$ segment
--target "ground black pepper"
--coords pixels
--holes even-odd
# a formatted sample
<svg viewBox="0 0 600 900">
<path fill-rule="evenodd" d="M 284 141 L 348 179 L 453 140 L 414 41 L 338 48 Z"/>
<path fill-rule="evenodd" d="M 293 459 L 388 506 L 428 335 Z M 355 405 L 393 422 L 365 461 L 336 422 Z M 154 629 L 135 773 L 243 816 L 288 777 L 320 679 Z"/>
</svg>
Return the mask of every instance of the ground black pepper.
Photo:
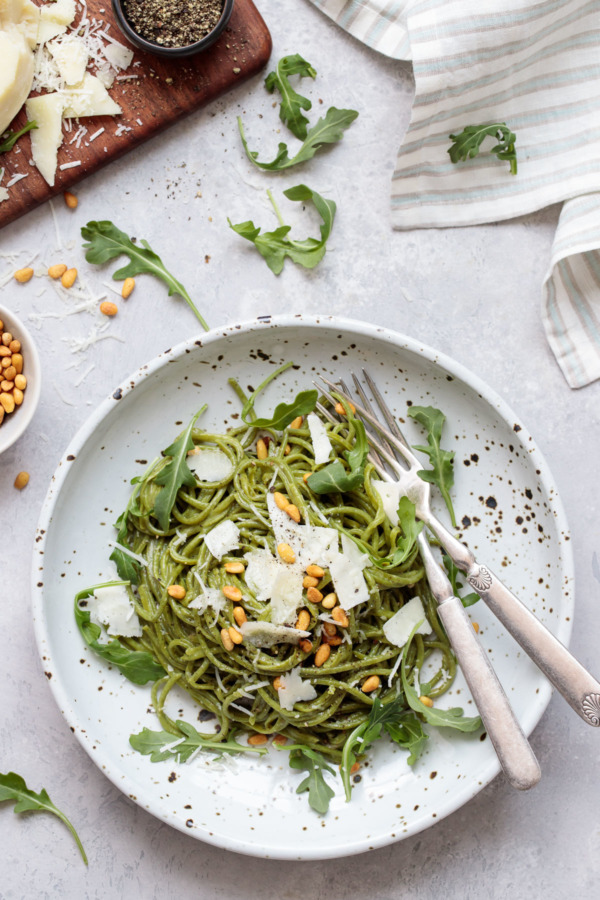
<svg viewBox="0 0 600 900">
<path fill-rule="evenodd" d="M 211 32 L 217 24 L 223 11 L 224 0 L 123 0 L 123 7 L 125 15 L 134 30 L 143 38 L 162 47 L 171 48 L 182 47 L 199 41 Z"/>
</svg>

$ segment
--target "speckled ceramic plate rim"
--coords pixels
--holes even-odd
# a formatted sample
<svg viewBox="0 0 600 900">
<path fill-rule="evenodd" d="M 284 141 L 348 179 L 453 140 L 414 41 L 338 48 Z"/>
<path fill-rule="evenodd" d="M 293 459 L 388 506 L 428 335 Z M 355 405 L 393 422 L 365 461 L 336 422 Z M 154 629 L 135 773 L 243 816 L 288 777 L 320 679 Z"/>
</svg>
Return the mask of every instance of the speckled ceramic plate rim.
<svg viewBox="0 0 600 900">
<path fill-rule="evenodd" d="M 547 464 L 526 428 L 502 398 L 475 374 L 448 356 L 416 340 L 385 328 L 354 320 L 331 316 L 286 315 L 282 316 L 267 316 L 203 333 L 164 351 L 125 380 L 101 403 L 75 435 L 58 464 L 40 514 L 34 548 L 32 574 L 32 608 L 35 636 L 44 668 L 52 667 L 47 638 L 43 582 L 44 554 L 55 508 L 69 470 L 69 458 L 73 459 L 114 407 L 115 402 L 134 390 L 138 384 L 172 361 L 193 350 L 249 332 L 266 333 L 297 327 L 323 327 L 374 339 L 424 358 L 473 390 L 511 427 L 520 426 L 514 440 L 521 444 L 539 473 L 538 480 L 545 488 L 548 504 L 556 521 L 557 537 L 561 549 L 563 582 L 572 588 L 564 592 L 561 608 L 562 616 L 558 637 L 567 646 L 572 630 L 573 609 L 574 565 L 566 517 Z M 501 770 L 493 755 L 488 765 L 474 782 L 464 784 L 439 808 L 433 821 L 420 823 L 393 837 L 388 833 L 375 837 L 353 839 L 331 846 L 321 846 L 315 851 L 298 853 L 298 847 L 286 849 L 257 847 L 256 842 L 235 840 L 224 834 L 189 832 L 182 821 L 172 819 L 149 797 L 136 797 L 135 801 L 139 806 L 188 836 L 195 837 L 219 847 L 247 855 L 283 859 L 317 859 L 336 858 L 377 848 L 416 834 L 460 808 L 484 788 Z M 80 727 L 78 714 L 59 680 L 53 679 L 48 682 L 61 712 L 74 731 L 75 735 L 92 760 L 120 791 L 131 795 L 131 785 L 126 776 L 118 774 L 118 764 L 100 748 L 91 746 L 92 741 Z M 521 720 L 522 729 L 529 735 L 538 723 L 549 702 L 552 690 L 549 682 L 540 674 L 540 683 L 535 699 Z"/>
</svg>

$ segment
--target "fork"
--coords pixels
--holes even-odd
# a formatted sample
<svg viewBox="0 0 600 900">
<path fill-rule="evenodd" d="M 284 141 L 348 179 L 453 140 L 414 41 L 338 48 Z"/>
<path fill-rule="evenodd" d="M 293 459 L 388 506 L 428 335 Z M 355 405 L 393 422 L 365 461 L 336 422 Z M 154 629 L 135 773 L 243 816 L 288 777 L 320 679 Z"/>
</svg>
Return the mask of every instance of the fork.
<svg viewBox="0 0 600 900">
<path fill-rule="evenodd" d="M 541 771 L 537 760 L 515 716 L 504 691 L 476 634 L 459 598 L 454 596 L 451 584 L 433 555 L 424 528 L 417 539 L 428 583 L 437 604 L 437 611 L 474 700 L 486 731 L 493 745 L 506 778 L 513 787 L 524 790 L 534 787 L 540 779 Z M 381 454 L 384 449 L 391 458 L 393 451 L 389 444 L 378 442 L 369 430 L 368 438 L 371 449 L 368 458 L 383 479 L 389 482 L 395 481 L 382 462 Z M 383 399 L 376 399 L 386 420 L 391 426 L 393 419 Z M 372 415 L 372 408 L 355 377 L 355 382 L 363 403 Z M 318 404 L 319 409 L 331 422 L 335 421 L 329 410 Z M 346 386 L 341 382 L 342 390 L 347 394 Z"/>
<path fill-rule="evenodd" d="M 430 505 L 430 485 L 419 477 L 418 472 L 422 466 L 409 447 L 373 379 L 363 369 L 363 376 L 373 396 L 382 410 L 386 410 L 387 429 L 365 406 L 359 405 L 344 386 L 339 387 L 321 375 L 321 380 L 330 388 L 353 405 L 360 417 L 370 424 L 404 460 L 406 467 L 401 466 L 393 454 L 370 435 L 369 441 L 394 473 L 403 493 L 415 504 L 416 515 L 433 533 L 459 570 L 465 573 L 468 582 L 537 666 L 586 723 L 596 727 L 600 726 L 600 684 L 575 658 L 566 648 L 502 582 L 487 566 L 479 564 L 468 547 L 457 539 L 432 512 Z M 353 376 L 357 391 L 363 403 L 368 399 L 357 378 Z M 325 394 L 331 402 L 331 395 L 325 390 Z"/>
</svg>

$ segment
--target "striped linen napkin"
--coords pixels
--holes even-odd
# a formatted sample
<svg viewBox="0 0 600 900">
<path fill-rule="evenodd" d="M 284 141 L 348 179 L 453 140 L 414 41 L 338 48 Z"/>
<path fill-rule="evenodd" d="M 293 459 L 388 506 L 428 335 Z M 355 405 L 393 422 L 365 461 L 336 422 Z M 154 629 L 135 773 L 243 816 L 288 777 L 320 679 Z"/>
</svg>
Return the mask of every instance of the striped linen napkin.
<svg viewBox="0 0 600 900">
<path fill-rule="evenodd" d="M 521 0 L 311 0 L 317 6 L 358 39 L 389 57 L 413 60 L 416 91 L 410 126 L 398 154 L 392 185 L 392 222 L 397 229 L 475 225 L 512 218 L 564 200 L 542 293 L 542 316 L 548 340 L 569 385 L 577 389 L 600 377 L 600 3 L 596 0 L 546 0 L 538 3 Z M 448 155 L 449 134 L 459 134 L 467 124 L 506 122 L 517 136 L 518 175 L 510 175 L 509 164 L 484 151 L 493 145 L 488 137 L 478 157 L 453 165 Z"/>
</svg>

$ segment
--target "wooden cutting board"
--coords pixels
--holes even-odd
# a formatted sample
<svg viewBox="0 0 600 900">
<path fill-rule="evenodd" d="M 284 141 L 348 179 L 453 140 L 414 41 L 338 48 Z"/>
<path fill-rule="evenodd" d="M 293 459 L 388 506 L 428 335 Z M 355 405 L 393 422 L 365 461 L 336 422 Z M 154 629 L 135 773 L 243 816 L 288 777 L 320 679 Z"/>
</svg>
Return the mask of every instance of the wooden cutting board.
<svg viewBox="0 0 600 900">
<path fill-rule="evenodd" d="M 80 160 L 79 166 L 61 171 L 57 169 L 54 186 L 50 187 L 35 167 L 28 163 L 31 156 L 29 135 L 25 135 L 11 151 L 0 156 L 0 166 L 6 169 L 1 185 L 5 186 L 18 171 L 29 175 L 8 188 L 9 198 L 0 204 L 0 228 L 54 196 L 72 188 L 78 182 L 214 99 L 236 85 L 258 73 L 270 58 L 271 38 L 265 23 L 251 0 L 236 0 L 230 21 L 223 35 L 206 51 L 190 59 L 167 61 L 134 48 L 134 62 L 140 62 L 139 66 L 129 68 L 124 75 L 137 74 L 137 79 L 115 81 L 109 93 L 122 109 L 122 116 L 84 117 L 80 121 L 88 130 L 79 147 L 70 143 L 67 134 L 58 153 L 58 166 Z M 89 19 L 95 18 L 111 25 L 109 34 L 124 44 L 130 46 L 118 28 L 110 7 L 110 0 L 87 0 Z M 23 109 L 11 127 L 14 131 L 26 123 L 26 115 Z M 90 144 L 86 139 L 103 126 L 106 130 Z M 120 124 L 132 129 L 115 135 Z M 74 120 L 72 135 L 78 130 Z"/>
</svg>

